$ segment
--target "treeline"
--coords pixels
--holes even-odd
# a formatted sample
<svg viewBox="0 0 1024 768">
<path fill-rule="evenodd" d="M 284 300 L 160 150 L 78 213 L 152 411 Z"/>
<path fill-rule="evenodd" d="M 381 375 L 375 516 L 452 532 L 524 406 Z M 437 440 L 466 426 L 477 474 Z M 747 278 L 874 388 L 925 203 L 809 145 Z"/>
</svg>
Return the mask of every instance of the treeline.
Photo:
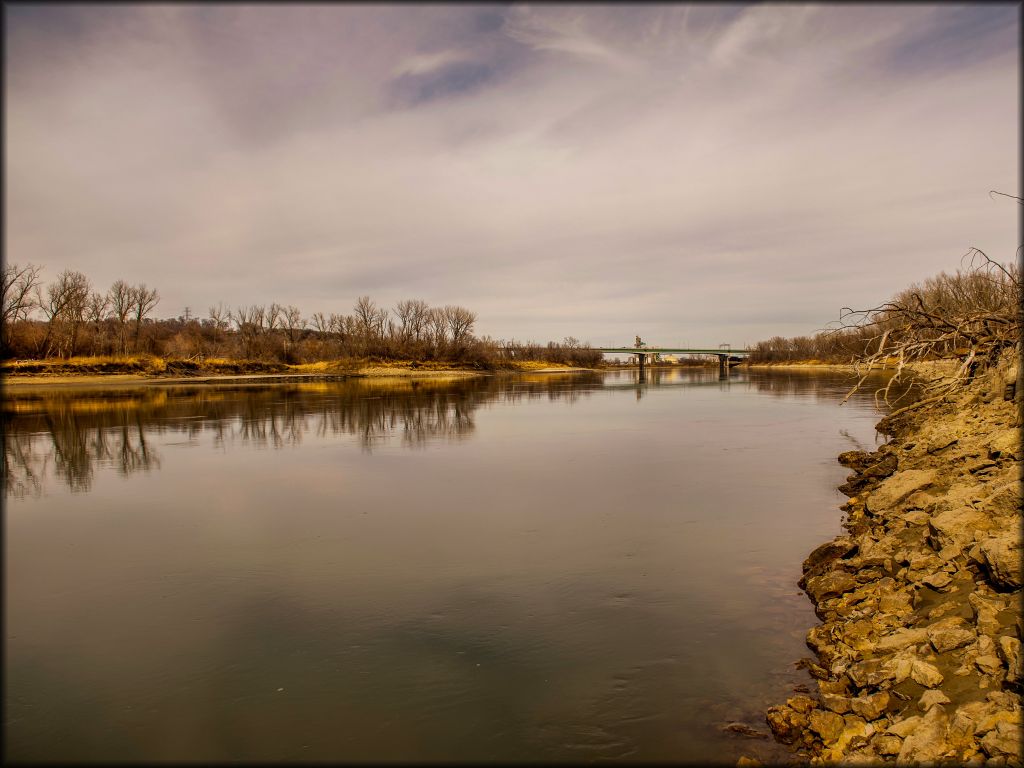
<svg viewBox="0 0 1024 768">
<path fill-rule="evenodd" d="M 971 250 L 969 266 L 952 274 L 944 272 L 900 291 L 890 300 L 876 307 L 862 310 L 844 309 L 836 326 L 813 335 L 787 338 L 777 336 L 753 346 L 749 361 L 757 363 L 809 361 L 848 363 L 893 360 L 907 362 L 914 360 L 958 357 L 969 358 L 971 363 L 991 362 L 1005 349 L 1020 343 L 1022 297 L 1019 264 L 998 264 L 976 248 Z"/>
<path fill-rule="evenodd" d="M 399 301 L 391 311 L 378 305 L 368 296 L 359 297 L 350 314 L 316 312 L 306 317 L 297 306 L 277 304 L 210 307 L 205 317 L 195 317 L 189 309 L 178 318 L 156 319 L 152 316 L 160 300 L 158 290 L 117 280 L 106 292 L 99 292 L 83 273 L 65 269 L 48 286 L 43 284 L 41 267 L 9 265 L 3 267 L 2 296 L 2 354 L 3 358 L 36 359 L 146 354 L 179 359 L 220 358 L 267 361 L 293 364 L 352 358 L 386 361 L 399 360 L 451 362 L 491 367 L 506 361 L 538 360 L 588 367 L 599 365 L 602 355 L 571 337 L 560 343 L 537 344 L 495 340 L 474 335 L 476 313 L 457 305 L 434 307 L 419 299 Z"/>
</svg>

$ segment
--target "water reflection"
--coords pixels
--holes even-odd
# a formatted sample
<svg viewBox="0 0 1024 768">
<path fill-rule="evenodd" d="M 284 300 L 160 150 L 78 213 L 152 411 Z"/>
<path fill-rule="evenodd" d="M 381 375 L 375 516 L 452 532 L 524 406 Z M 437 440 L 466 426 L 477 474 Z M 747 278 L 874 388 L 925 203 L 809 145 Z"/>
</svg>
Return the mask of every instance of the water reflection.
<svg viewBox="0 0 1024 768">
<path fill-rule="evenodd" d="M 595 374 L 517 377 L 511 384 L 497 377 L 413 380 L 390 379 L 237 386 L 164 386 L 83 393 L 69 389 L 5 394 L 0 420 L 3 432 L 2 488 L 14 498 L 42 495 L 48 477 L 53 476 L 72 491 L 90 491 L 96 466 L 111 467 L 123 475 L 160 467 L 160 453 L 150 445 L 152 435 L 178 434 L 191 443 L 210 433 L 215 447 L 224 450 L 234 445 L 276 449 L 300 445 L 304 435 L 355 435 L 366 452 L 388 440 L 398 440 L 403 447 L 420 448 L 435 440 L 463 440 L 474 433 L 474 413 L 480 406 L 499 399 L 510 402 L 539 398 L 575 400 L 593 390 L 601 378 Z"/>
<path fill-rule="evenodd" d="M 864 400 L 837 409 L 848 382 L 835 374 L 733 370 L 723 382 L 715 368 L 633 371 L 447 380 L 350 380 L 230 387 L 205 385 L 8 392 L 2 408 L 7 551 L 7 753 L 17 760 L 221 761 L 425 761 L 736 760 L 743 753 L 767 762 L 780 757 L 773 741 L 740 737 L 722 727 L 738 721 L 765 732 L 762 710 L 811 678 L 791 663 L 805 653 L 804 634 L 814 612 L 795 586 L 805 553 L 839 530 L 838 486 L 845 473 L 833 458 L 851 440 L 869 442 L 877 415 Z"/>
<path fill-rule="evenodd" d="M 51 476 L 75 493 L 91 490 L 96 466 L 112 468 L 122 475 L 160 468 L 161 455 L 152 444 L 153 435 L 178 434 L 191 443 L 210 433 L 215 447 L 224 450 L 237 445 L 276 450 L 301 444 L 304 434 L 356 436 L 365 452 L 395 439 L 405 448 L 421 448 L 435 440 L 464 440 L 475 433 L 474 412 L 485 404 L 543 398 L 573 403 L 597 390 L 634 390 L 637 402 L 651 389 L 709 387 L 726 390 L 734 386 L 775 396 L 836 400 L 856 381 L 855 377 L 800 370 L 761 372 L 732 368 L 724 379 L 715 369 L 653 368 L 615 372 L 451 379 L 387 379 L 277 384 L 165 386 L 84 392 L 69 389 L 6 392 L 0 414 L 3 437 L 2 481 L 4 493 L 13 498 L 42 495 Z"/>
</svg>

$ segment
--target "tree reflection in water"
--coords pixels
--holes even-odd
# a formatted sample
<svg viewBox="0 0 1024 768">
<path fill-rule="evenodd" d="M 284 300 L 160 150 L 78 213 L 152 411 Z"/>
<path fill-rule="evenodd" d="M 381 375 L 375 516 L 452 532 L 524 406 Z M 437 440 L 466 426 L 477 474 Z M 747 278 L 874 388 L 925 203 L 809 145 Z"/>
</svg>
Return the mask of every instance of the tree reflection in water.
<svg viewBox="0 0 1024 768">
<path fill-rule="evenodd" d="M 635 391 L 637 400 L 646 389 L 702 386 L 755 391 L 781 397 L 808 397 L 838 401 L 855 381 L 853 376 L 794 370 L 766 372 L 732 369 L 727 380 L 719 380 L 717 369 L 662 369 L 652 368 L 641 379 L 637 371 L 473 377 L 450 379 L 361 379 L 291 383 L 251 383 L 244 385 L 160 385 L 114 390 L 76 391 L 68 389 L 5 394 L 0 419 L 3 430 L 3 492 L 13 498 L 41 495 L 51 473 L 72 491 L 90 490 L 96 466 L 110 467 L 125 475 L 160 467 L 160 456 L 153 446 L 153 437 L 173 433 L 192 441 L 211 434 L 214 446 L 226 451 L 237 444 L 262 449 L 280 449 L 298 445 L 310 430 L 318 438 L 340 435 L 356 436 L 365 452 L 395 440 L 404 448 L 421 448 L 437 440 L 464 440 L 475 431 L 474 412 L 484 404 L 543 398 L 571 403 L 597 389 Z M 863 394 L 870 398 L 871 386 Z"/>
<path fill-rule="evenodd" d="M 160 467 L 160 455 L 153 446 L 153 437 L 176 433 L 191 442 L 210 434 L 214 445 L 224 451 L 237 444 L 263 449 L 279 449 L 300 444 L 307 431 L 320 438 L 335 435 L 355 435 L 366 452 L 395 438 L 406 448 L 421 448 L 436 440 L 463 440 L 475 431 L 474 413 L 481 405 L 498 400 L 518 401 L 523 398 L 575 399 L 600 385 L 601 377 L 595 374 L 445 379 L 360 379 L 344 381 L 283 384 L 160 386 L 85 392 L 64 390 L 6 393 L 0 418 L 3 429 L 2 483 L 5 494 L 14 498 L 42 495 L 51 474 L 73 492 L 89 491 L 97 467 L 109 467 L 124 475 Z"/>
</svg>

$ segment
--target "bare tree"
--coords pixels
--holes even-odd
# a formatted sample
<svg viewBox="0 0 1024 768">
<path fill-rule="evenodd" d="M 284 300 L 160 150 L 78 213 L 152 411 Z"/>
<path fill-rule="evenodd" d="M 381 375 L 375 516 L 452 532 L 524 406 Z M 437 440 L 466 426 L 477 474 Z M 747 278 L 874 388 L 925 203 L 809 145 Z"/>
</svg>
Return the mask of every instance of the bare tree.
<svg viewBox="0 0 1024 768">
<path fill-rule="evenodd" d="M 354 315 L 359 325 L 360 329 L 368 338 L 372 336 L 376 330 L 378 311 L 376 306 L 369 296 L 360 296 L 357 301 L 354 308 Z"/>
<path fill-rule="evenodd" d="M 230 323 L 231 313 L 223 307 L 223 303 L 218 303 L 217 307 L 209 306 L 208 315 L 213 324 L 215 330 L 222 332 L 228 328 Z"/>
<path fill-rule="evenodd" d="M 19 320 L 24 320 L 32 310 L 38 306 L 37 290 L 40 284 L 41 267 L 30 264 L 23 267 L 16 264 L 4 265 L 0 285 L 0 304 L 2 311 L 0 318 L 2 325 L 2 340 L 6 346 L 10 340 L 10 327 Z"/>
<path fill-rule="evenodd" d="M 476 319 L 476 314 L 463 307 L 454 305 L 448 305 L 443 308 L 444 319 L 449 332 L 452 344 L 457 345 L 464 343 L 470 335 Z"/>
<path fill-rule="evenodd" d="M 142 283 L 132 289 L 134 301 L 134 308 L 136 325 L 134 342 L 135 350 L 138 350 L 142 322 L 150 313 L 154 309 L 160 298 L 156 289 L 147 289 L 145 283 Z"/>
<path fill-rule="evenodd" d="M 397 334 L 404 343 L 412 340 L 418 342 L 423 338 L 429 306 L 425 301 L 417 299 L 398 301 L 394 313 L 399 322 Z"/>
<path fill-rule="evenodd" d="M 47 287 L 45 300 L 40 286 L 36 286 L 36 299 L 48 322 L 47 331 L 42 343 L 42 353 L 47 357 L 51 352 L 56 337 L 58 353 L 63 349 L 73 353 L 79 325 L 83 320 L 91 288 L 88 278 L 79 271 L 65 270 L 60 273 L 55 281 Z M 69 334 L 60 334 L 66 325 L 70 330 Z"/>
<path fill-rule="evenodd" d="M 272 302 L 266 312 L 264 319 L 264 330 L 268 332 L 280 327 L 284 312 L 284 308 L 275 302 Z"/>
<path fill-rule="evenodd" d="M 132 287 L 123 280 L 118 279 L 112 286 L 109 292 L 113 316 L 118 321 L 119 342 L 120 354 L 127 354 L 127 324 L 128 318 L 133 313 L 135 302 L 135 293 Z"/>
<path fill-rule="evenodd" d="M 251 358 L 255 347 L 256 337 L 262 333 L 264 320 L 266 313 L 264 306 L 252 305 L 250 306 L 240 306 L 230 315 L 235 324 L 242 346 L 243 357 Z"/>
<path fill-rule="evenodd" d="M 331 326 L 328 319 L 323 312 L 314 312 L 309 320 L 309 323 L 318 334 L 325 335 L 329 333 Z"/>
<path fill-rule="evenodd" d="M 101 293 L 93 291 L 87 302 L 86 313 L 87 318 L 92 325 L 93 335 L 93 340 L 92 344 L 93 354 L 96 354 L 100 335 L 102 321 L 106 318 L 108 310 L 110 306 L 110 298 L 108 293 Z"/>
<path fill-rule="evenodd" d="M 440 308 L 432 308 L 427 312 L 426 325 L 430 338 L 435 350 L 435 354 L 440 352 L 447 345 L 447 323 L 444 310 Z"/>
<path fill-rule="evenodd" d="M 293 305 L 288 305 L 285 309 L 283 307 L 281 324 L 287 335 L 288 340 L 290 344 L 294 345 L 297 340 L 299 332 L 304 329 L 306 325 L 306 321 L 302 319 L 300 309 Z"/>
</svg>

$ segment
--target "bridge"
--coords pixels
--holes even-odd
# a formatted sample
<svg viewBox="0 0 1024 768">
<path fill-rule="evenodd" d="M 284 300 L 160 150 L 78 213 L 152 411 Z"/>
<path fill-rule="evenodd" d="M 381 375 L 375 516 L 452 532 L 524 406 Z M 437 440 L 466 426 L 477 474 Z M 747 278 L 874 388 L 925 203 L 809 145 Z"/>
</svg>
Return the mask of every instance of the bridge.
<svg viewBox="0 0 1024 768">
<path fill-rule="evenodd" d="M 645 344 L 641 346 L 625 347 L 594 347 L 595 350 L 608 354 L 620 354 L 635 355 L 638 359 L 640 369 L 642 373 L 649 359 L 664 354 L 680 354 L 716 356 L 719 361 L 720 372 L 727 371 L 730 365 L 740 362 L 750 354 L 750 350 L 744 349 L 733 350 L 727 345 L 721 345 L 716 349 L 686 348 L 658 347 L 649 347 Z"/>
</svg>

